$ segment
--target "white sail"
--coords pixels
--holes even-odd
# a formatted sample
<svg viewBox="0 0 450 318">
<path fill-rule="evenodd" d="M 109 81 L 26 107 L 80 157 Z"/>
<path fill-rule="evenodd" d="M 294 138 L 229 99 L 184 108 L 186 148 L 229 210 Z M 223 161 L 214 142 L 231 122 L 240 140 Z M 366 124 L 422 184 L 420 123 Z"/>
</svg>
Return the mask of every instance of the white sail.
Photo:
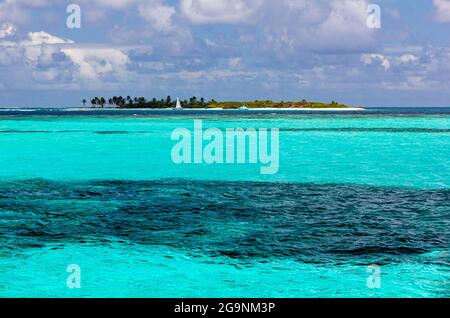
<svg viewBox="0 0 450 318">
<path fill-rule="evenodd" d="M 176 109 L 182 109 L 182 108 L 179 98 L 177 98 L 176 105 Z"/>
</svg>

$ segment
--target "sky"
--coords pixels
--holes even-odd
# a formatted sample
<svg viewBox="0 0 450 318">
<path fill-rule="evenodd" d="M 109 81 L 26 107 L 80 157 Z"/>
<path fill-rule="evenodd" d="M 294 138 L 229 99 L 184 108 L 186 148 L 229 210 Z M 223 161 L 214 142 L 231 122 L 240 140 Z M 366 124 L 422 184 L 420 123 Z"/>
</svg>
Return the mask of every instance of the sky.
<svg viewBox="0 0 450 318">
<path fill-rule="evenodd" d="M 219 100 L 307 100 L 329 102 L 333 100 L 353 106 L 450 106 L 450 0 L 140 0 L 0 0 L 0 107 L 78 107 L 83 98 L 90 99 L 95 96 L 137 96 L 162 98 L 168 96 L 186 98 L 193 96 Z M 80 26 L 76 25 L 78 11 L 67 10 L 71 4 L 78 5 Z M 377 4 L 380 10 L 379 20 L 375 10 L 367 10 Z"/>
</svg>

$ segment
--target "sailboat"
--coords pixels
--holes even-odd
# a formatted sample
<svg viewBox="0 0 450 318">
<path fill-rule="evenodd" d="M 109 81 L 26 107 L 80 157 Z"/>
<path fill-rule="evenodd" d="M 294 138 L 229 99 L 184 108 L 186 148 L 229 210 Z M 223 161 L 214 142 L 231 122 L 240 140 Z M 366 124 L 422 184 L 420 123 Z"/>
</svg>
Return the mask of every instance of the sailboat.
<svg viewBox="0 0 450 318">
<path fill-rule="evenodd" d="M 244 101 L 242 105 L 239 109 L 240 110 L 248 110 L 249 108 L 247 106 L 245 101 L 246 99 L 245 88 L 244 91 L 244 95 L 243 93 Z"/>
<path fill-rule="evenodd" d="M 248 110 L 249 109 L 244 101 L 243 105 L 238 109 L 241 110 Z"/>
<path fill-rule="evenodd" d="M 176 103 L 176 108 L 174 109 L 178 110 L 182 110 L 183 109 L 181 105 L 181 103 L 178 97 Z"/>
</svg>

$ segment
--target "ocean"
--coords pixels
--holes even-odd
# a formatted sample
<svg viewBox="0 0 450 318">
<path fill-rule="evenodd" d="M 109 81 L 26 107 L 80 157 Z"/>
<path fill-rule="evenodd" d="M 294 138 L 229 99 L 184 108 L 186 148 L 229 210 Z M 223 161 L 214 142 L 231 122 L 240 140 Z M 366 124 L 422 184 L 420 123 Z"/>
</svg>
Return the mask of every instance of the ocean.
<svg viewBox="0 0 450 318">
<path fill-rule="evenodd" d="M 0 109 L 0 297 L 450 297 L 450 108 L 374 108 L 364 111 L 294 111 L 290 112 L 272 111 L 69 111 L 58 109 Z M 177 129 L 193 130 L 195 120 L 201 120 L 205 129 L 212 128 L 222 131 L 232 128 L 279 129 L 279 168 L 276 174 L 260 174 L 260 164 L 176 164 L 171 157 L 173 147 L 172 132 Z M 68 267 L 74 264 L 79 268 L 79 288 L 71 288 Z"/>
</svg>

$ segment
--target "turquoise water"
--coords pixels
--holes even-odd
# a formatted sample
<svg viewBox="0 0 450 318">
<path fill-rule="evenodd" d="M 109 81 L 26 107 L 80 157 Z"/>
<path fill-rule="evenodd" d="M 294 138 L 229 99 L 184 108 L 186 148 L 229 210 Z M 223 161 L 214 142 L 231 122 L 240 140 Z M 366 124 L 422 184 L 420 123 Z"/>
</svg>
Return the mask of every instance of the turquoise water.
<svg viewBox="0 0 450 318">
<path fill-rule="evenodd" d="M 169 114 L 142 116 L 72 116 L 53 114 L 49 116 L 16 115 L 0 117 L 0 280 L 0 297 L 367 297 L 448 297 L 450 292 L 449 258 L 450 176 L 450 116 L 433 114 L 410 116 L 398 115 L 263 115 L 229 116 L 209 114 L 177 116 Z M 201 118 L 205 128 L 280 128 L 280 171 L 274 175 L 260 175 L 260 165 L 175 165 L 171 159 L 171 132 L 178 127 L 193 129 L 193 120 Z M 68 264 L 78 264 L 81 269 L 81 289 L 69 289 L 66 285 Z M 381 265 L 381 289 L 367 288 L 367 266 L 371 264 Z"/>
<path fill-rule="evenodd" d="M 449 117 L 385 118 L 358 118 L 297 117 L 262 119 L 254 118 L 246 119 L 209 117 L 204 120 L 204 128 L 214 127 L 222 129 L 235 127 L 280 128 L 280 170 L 278 174 L 269 176 L 260 176 L 258 165 L 204 165 L 180 166 L 171 162 L 171 149 L 175 143 L 170 140 L 172 131 L 182 126 L 193 130 L 193 118 L 21 118 L 4 119 L 0 121 L 0 141 L 3 149 L 0 159 L 1 168 L 0 175 L 3 179 L 21 179 L 42 178 L 56 180 L 102 180 L 106 179 L 131 180 L 152 180 L 162 178 L 184 178 L 204 180 L 234 180 L 307 182 L 328 183 L 348 183 L 426 188 L 444 188 L 450 186 L 450 174 L 448 170 L 450 160 Z"/>
</svg>

